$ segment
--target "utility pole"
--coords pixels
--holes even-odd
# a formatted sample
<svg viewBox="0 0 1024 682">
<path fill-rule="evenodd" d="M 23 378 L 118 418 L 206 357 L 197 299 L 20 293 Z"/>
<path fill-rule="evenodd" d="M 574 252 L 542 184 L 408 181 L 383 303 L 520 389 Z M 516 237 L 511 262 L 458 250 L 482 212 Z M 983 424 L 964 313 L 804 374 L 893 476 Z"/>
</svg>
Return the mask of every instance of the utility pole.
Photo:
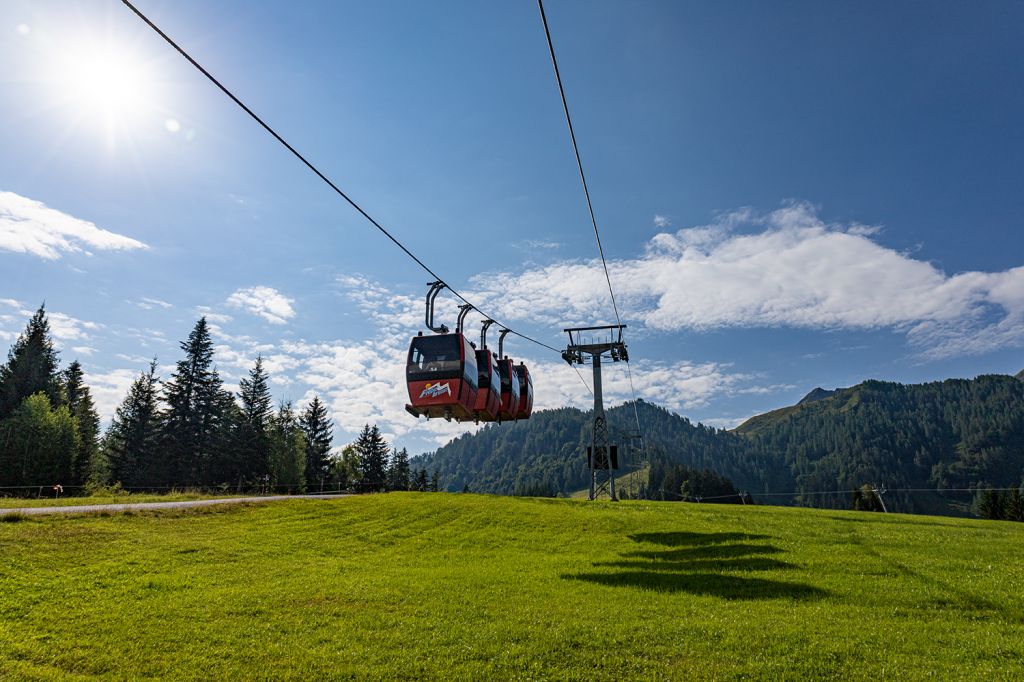
<svg viewBox="0 0 1024 682">
<path fill-rule="evenodd" d="M 591 445 L 588 449 L 588 467 L 590 471 L 589 499 L 594 500 L 604 491 L 612 501 L 617 501 L 614 472 L 618 467 L 616 446 L 609 445 L 608 430 L 604 411 L 601 368 L 603 355 L 608 354 L 614 362 L 628 360 L 628 353 L 621 334 L 626 325 L 609 325 L 610 326 L 568 328 L 564 330 L 569 336 L 569 344 L 561 356 L 570 364 L 584 364 L 589 359 L 593 369 L 594 406 Z M 585 344 L 581 332 L 607 332 L 607 339 L 596 342 L 589 340 Z"/>
<path fill-rule="evenodd" d="M 880 488 L 873 483 L 872 484 L 872 490 L 879 502 L 883 510 L 883 513 L 887 513 L 887 509 L 883 500 L 882 495 L 887 491 L 884 485 Z"/>
</svg>

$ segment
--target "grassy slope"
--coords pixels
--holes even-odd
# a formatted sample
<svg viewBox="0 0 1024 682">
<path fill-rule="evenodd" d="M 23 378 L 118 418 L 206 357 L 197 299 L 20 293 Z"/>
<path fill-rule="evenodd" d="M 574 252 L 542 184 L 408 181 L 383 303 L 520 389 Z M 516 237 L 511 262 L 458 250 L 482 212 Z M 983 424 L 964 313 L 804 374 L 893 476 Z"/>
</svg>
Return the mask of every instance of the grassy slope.
<svg viewBox="0 0 1024 682">
<path fill-rule="evenodd" d="M 403 677 L 620 679 L 642 677 L 868 677 L 1019 678 L 1024 674 L 1024 524 L 799 509 L 626 502 L 618 504 L 458 495 L 392 494 L 324 501 L 307 500 L 182 512 L 32 519 L 0 524 L 0 678 L 69 678 L 75 675 L 223 679 L 246 677 Z"/>
</svg>

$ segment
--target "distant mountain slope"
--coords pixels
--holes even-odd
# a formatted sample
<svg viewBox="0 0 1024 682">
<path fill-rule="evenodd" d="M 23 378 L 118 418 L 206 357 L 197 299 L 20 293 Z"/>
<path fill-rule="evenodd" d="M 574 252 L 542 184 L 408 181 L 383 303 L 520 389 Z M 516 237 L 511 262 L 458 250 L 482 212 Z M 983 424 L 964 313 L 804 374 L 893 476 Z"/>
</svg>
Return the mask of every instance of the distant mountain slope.
<svg viewBox="0 0 1024 682">
<path fill-rule="evenodd" d="M 764 502 L 847 508 L 851 489 L 872 481 L 893 488 L 968 488 L 980 485 L 1019 486 L 1024 478 L 1024 383 L 1006 375 L 989 375 L 970 380 L 952 380 L 916 385 L 869 381 L 814 400 L 760 415 L 729 432 L 700 425 L 642 400 L 637 405 L 647 442 L 646 456 L 714 470 Z M 432 453 L 419 457 L 418 465 L 438 470 L 445 488 L 504 494 L 540 489 L 568 493 L 587 485 L 584 448 L 590 437 L 590 413 L 568 408 L 536 413 L 529 421 L 489 426 L 456 439 Z M 951 513 L 950 500 L 933 493 L 892 493 L 885 499 L 893 511 Z M 623 442 L 622 434 L 634 428 L 631 403 L 607 411 L 613 441 Z M 962 504 L 970 495 L 956 497 Z"/>
<path fill-rule="evenodd" d="M 554 492 L 570 493 L 588 485 L 584 450 L 591 437 L 591 413 L 572 408 L 536 412 L 527 420 L 509 424 L 489 425 L 476 433 L 460 436 L 434 452 L 419 457 L 415 465 L 439 470 L 441 483 L 449 490 L 461 490 L 466 484 L 475 492 L 511 494 L 519 490 L 544 488 Z M 770 485 L 793 485 L 778 464 L 757 454 L 746 439 L 722 430 L 691 423 L 688 419 L 641 400 L 636 405 L 644 429 L 648 454 L 700 468 L 710 468 L 731 478 L 740 487 L 759 491 Z M 607 415 L 612 441 L 625 444 L 624 434 L 636 430 L 632 402 L 608 410 Z"/>
<path fill-rule="evenodd" d="M 754 449 L 779 454 L 802 491 L 845 490 L 865 482 L 885 483 L 889 488 L 957 488 L 981 485 L 1019 486 L 1024 478 L 1024 383 L 1004 375 L 989 375 L 970 380 L 956 379 L 917 385 L 870 381 L 838 391 L 825 399 L 759 415 L 739 426 L 734 432 L 749 439 Z M 896 494 L 898 508 L 909 511 L 934 511 L 934 501 L 918 495 Z"/>
<path fill-rule="evenodd" d="M 1016 376 L 1015 378 L 1020 379 L 1018 380 L 1024 381 L 1024 370 L 1021 370 Z"/>
</svg>

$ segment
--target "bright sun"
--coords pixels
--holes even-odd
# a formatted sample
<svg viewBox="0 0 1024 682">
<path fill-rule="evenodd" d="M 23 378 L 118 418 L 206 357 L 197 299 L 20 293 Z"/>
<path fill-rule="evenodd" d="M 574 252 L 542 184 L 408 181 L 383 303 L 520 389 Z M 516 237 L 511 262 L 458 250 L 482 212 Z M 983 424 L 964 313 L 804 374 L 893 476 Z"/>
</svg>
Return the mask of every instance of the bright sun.
<svg viewBox="0 0 1024 682">
<path fill-rule="evenodd" d="M 88 110 L 116 117 L 130 115 L 143 107 L 147 99 L 147 83 L 140 71 L 123 57 L 108 49 L 87 54 L 82 54 L 67 63 L 66 83 L 70 96 Z"/>
<path fill-rule="evenodd" d="M 160 125 L 161 120 L 155 100 L 154 73 L 151 65 L 130 50 L 116 44 L 88 42 L 61 48 L 54 56 L 50 65 L 50 80 L 56 88 L 62 106 L 71 110 L 79 124 L 89 121 L 100 124 L 104 130 L 109 143 L 113 143 L 116 137 L 130 136 L 139 129 L 151 124 Z"/>
</svg>

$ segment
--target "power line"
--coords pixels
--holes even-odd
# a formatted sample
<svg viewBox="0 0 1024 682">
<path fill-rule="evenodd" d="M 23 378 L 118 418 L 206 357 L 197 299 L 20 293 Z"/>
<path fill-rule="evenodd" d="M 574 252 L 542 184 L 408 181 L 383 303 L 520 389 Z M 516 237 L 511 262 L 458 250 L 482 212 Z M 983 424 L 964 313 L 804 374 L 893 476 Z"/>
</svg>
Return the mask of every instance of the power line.
<svg viewBox="0 0 1024 682">
<path fill-rule="evenodd" d="M 578 166 L 579 172 L 601 259 L 616 319 L 616 323 L 622 325 L 605 257 L 597 223 L 573 126 L 554 50 L 553 43 L 545 13 L 542 0 L 538 0 L 538 4 L 556 80 L 571 140 Z"/>
<path fill-rule="evenodd" d="M 479 312 L 483 312 L 447 283 L 374 218 L 288 142 L 187 52 L 128 0 L 121 0 L 127 7 L 201 73 L 309 169 L 395 245 L 432 277 L 445 285 L 453 295 Z M 561 350 L 553 347 L 519 331 L 497 322 L 497 324 L 516 336 L 560 354 Z"/>
<path fill-rule="evenodd" d="M 582 162 L 560 73 L 558 66 L 552 39 L 543 4 L 543 0 L 538 0 L 538 6 L 540 13 L 551 60 L 575 156 L 584 193 L 596 240 L 617 324 L 622 325 L 618 307 L 610 277 L 609 271 L 604 253 L 596 217 L 588 187 Z M 626 360 L 627 372 L 633 400 L 634 413 L 638 431 L 643 442 L 643 434 L 637 407 L 637 397 L 628 358 Z"/>
<path fill-rule="evenodd" d="M 1005 492 L 1020 490 L 1020 488 L 944 488 L 940 489 L 924 488 L 886 488 L 885 493 L 932 493 L 965 492 L 975 493 L 988 491 Z M 798 496 L 843 495 L 851 495 L 852 489 L 845 490 L 772 492 L 754 494 L 745 492 L 750 497 Z M 744 493 L 737 493 L 729 495 L 701 496 L 701 500 L 723 499 L 741 497 Z"/>
</svg>

